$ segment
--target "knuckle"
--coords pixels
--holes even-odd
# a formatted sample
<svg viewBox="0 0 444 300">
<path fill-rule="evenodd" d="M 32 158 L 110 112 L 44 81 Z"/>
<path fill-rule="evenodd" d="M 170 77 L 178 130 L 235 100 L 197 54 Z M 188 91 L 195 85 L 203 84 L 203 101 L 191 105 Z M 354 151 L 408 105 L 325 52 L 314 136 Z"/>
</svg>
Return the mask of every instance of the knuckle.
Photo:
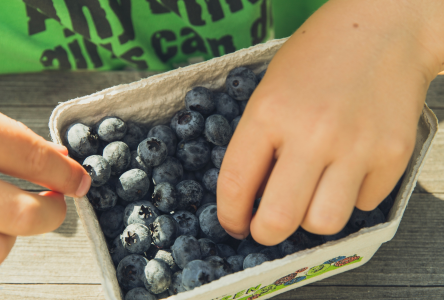
<svg viewBox="0 0 444 300">
<path fill-rule="evenodd" d="M 49 160 L 50 153 L 48 148 L 41 139 L 36 139 L 38 140 L 33 141 L 28 152 L 26 160 L 26 164 L 30 173 L 34 175 L 38 175 L 42 173 L 45 169 Z"/>
<path fill-rule="evenodd" d="M 395 139 L 385 145 L 384 150 L 384 151 L 388 157 L 398 159 L 404 159 L 409 158 L 413 151 L 415 145 L 414 140 L 400 139 Z"/>
<path fill-rule="evenodd" d="M 267 208 L 265 213 L 261 219 L 262 226 L 266 228 L 271 232 L 273 232 L 281 234 L 287 232 L 292 233 L 297 227 L 298 223 L 294 215 L 289 211 L 284 208 L 281 209 L 277 207 Z"/>
</svg>

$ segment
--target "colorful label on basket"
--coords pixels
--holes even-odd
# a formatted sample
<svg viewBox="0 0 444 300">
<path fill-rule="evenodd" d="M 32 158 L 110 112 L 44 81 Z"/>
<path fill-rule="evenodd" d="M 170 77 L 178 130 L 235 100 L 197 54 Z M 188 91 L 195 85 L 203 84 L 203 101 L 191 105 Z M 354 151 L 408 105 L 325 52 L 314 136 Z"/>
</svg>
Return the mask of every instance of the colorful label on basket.
<svg viewBox="0 0 444 300">
<path fill-rule="evenodd" d="M 360 262 L 363 257 L 355 255 L 349 256 L 350 257 L 343 256 L 339 256 L 331 259 L 319 265 L 308 268 L 309 267 L 302 268 L 290 274 L 280 278 L 271 284 L 263 287 L 259 284 L 258 286 L 248 288 L 240 291 L 235 294 L 216 298 L 213 300 L 229 300 L 233 299 L 240 300 L 252 300 L 277 291 L 303 281 L 337 269 L 347 265 Z"/>
</svg>

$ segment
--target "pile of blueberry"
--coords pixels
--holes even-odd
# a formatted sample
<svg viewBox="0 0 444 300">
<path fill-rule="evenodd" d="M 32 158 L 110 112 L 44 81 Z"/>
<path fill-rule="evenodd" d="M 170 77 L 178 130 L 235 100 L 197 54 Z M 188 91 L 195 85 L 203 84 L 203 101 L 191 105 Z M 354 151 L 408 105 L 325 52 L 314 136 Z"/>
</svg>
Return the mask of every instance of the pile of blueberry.
<svg viewBox="0 0 444 300">
<path fill-rule="evenodd" d="M 322 236 L 309 233 L 300 228 L 286 240 L 277 246 L 268 247 L 258 244 L 250 237 L 240 241 L 231 238 L 221 226 L 217 218 L 216 191 L 218 174 L 227 146 L 251 95 L 265 74 L 265 70 L 256 76 L 249 68 L 241 67 L 231 70 L 226 79 L 226 93 L 213 92 L 204 87 L 195 87 L 185 95 L 185 108 L 173 116 L 169 125 L 158 125 L 151 128 L 147 134 L 142 125 L 124 121 L 117 117 L 105 117 L 92 127 L 79 123 L 72 124 L 66 131 L 65 139 L 70 155 L 78 160 L 92 177 L 92 184 L 87 196 L 96 213 L 103 232 L 108 241 L 111 258 L 117 269 L 117 278 L 126 300 L 143 299 L 161 299 L 202 285 L 232 273 L 309 248 L 317 246 L 325 242 L 342 238 L 365 227 L 370 227 L 385 221 L 399 186 L 373 212 L 365 212 L 355 209 L 347 226 L 338 234 L 331 236 Z M 255 203 L 256 210 L 260 202 L 259 198 Z"/>
</svg>

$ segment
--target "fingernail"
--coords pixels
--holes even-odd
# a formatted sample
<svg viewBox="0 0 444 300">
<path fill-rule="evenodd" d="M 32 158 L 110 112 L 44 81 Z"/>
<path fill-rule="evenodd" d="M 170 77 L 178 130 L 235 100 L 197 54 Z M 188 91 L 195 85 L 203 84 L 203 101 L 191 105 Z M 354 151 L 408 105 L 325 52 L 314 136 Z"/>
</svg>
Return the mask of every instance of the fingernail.
<svg viewBox="0 0 444 300">
<path fill-rule="evenodd" d="M 83 175 L 81 182 L 76 192 L 76 196 L 80 198 L 86 195 L 90 187 L 91 183 L 91 178 L 90 176 L 85 174 L 86 175 Z"/>
<path fill-rule="evenodd" d="M 238 234 L 232 233 L 226 230 L 225 230 L 229 235 L 236 239 L 240 240 L 244 239 L 244 235 L 240 234 Z"/>
</svg>

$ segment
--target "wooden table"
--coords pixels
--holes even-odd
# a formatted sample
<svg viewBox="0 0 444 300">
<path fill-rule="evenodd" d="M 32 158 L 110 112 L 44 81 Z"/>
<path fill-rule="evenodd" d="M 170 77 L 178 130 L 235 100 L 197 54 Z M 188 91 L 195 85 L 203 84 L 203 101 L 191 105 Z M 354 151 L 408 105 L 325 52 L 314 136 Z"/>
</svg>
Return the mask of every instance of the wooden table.
<svg viewBox="0 0 444 300">
<path fill-rule="evenodd" d="M 440 129 L 432 150 L 428 158 L 416 189 L 411 199 L 397 233 L 393 240 L 382 245 L 370 262 L 359 268 L 280 295 L 273 299 L 407 299 L 444 299 L 444 250 L 444 200 L 444 168 L 444 130 Z M 105 299 L 86 236 L 74 207 L 73 199 L 67 198 L 68 210 L 66 219 L 62 226 L 53 232 L 33 237 L 19 237 L 12 251 L 6 260 L 0 267 L 0 299 Z M 34 131 L 49 140 L 48 119 L 54 107 L 60 102 L 92 93 L 117 84 L 128 83 L 153 74 L 145 72 L 121 72 L 88 73 L 63 73 L 53 72 L 34 74 L 0 76 L 0 112 L 24 123 Z M 427 102 L 434 111 L 440 121 L 444 121 L 444 75 L 433 81 L 427 96 Z M 42 187 L 0 174 L 0 178 L 29 191 L 43 191 Z"/>
</svg>

